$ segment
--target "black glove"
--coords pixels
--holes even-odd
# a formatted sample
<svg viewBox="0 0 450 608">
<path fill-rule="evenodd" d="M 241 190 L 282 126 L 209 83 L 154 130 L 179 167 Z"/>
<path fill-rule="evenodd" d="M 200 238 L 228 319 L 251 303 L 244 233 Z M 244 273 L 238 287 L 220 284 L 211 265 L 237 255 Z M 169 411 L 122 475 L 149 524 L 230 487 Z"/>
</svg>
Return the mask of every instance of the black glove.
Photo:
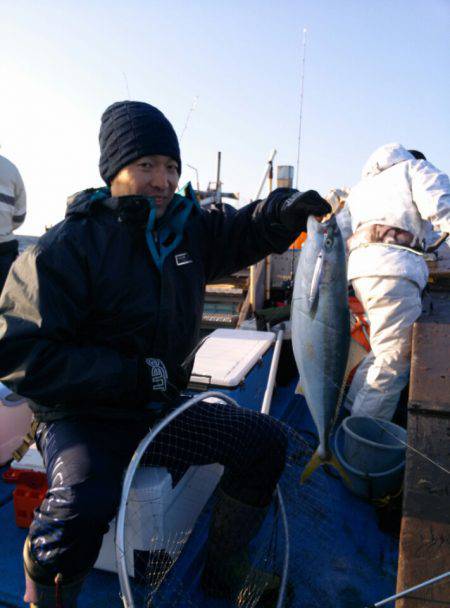
<svg viewBox="0 0 450 608">
<path fill-rule="evenodd" d="M 326 200 L 321 197 L 315 190 L 309 190 L 302 193 L 293 189 L 282 188 L 274 191 L 270 196 L 275 195 L 279 190 L 283 190 L 283 194 L 285 199 L 281 204 L 279 215 L 280 221 L 285 227 L 294 232 L 301 232 L 306 230 L 307 219 L 309 215 L 320 216 L 324 216 L 332 211 L 331 207 Z"/>
<path fill-rule="evenodd" d="M 161 359 L 153 358 L 145 358 L 139 362 L 138 377 L 138 388 L 142 395 L 143 399 L 149 402 L 153 401 L 170 404 L 176 402 L 180 395 L 180 392 L 176 385 L 171 382 L 165 365 Z"/>
</svg>

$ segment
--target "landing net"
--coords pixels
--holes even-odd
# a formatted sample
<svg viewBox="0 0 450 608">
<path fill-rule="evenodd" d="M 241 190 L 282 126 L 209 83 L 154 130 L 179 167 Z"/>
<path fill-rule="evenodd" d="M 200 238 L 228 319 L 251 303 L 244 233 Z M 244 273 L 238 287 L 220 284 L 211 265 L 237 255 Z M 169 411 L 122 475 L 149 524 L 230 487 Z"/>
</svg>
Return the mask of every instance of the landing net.
<svg viewBox="0 0 450 608">
<path fill-rule="evenodd" d="M 248 556 L 251 567 L 245 568 L 243 581 L 232 597 L 217 598 L 202 590 L 200 580 L 204 562 L 209 523 L 216 498 L 215 493 L 224 468 L 216 463 L 198 466 L 191 463 L 202 462 L 207 446 L 203 444 L 212 433 L 215 441 L 230 441 L 221 428 L 209 429 L 205 437 L 196 429 L 185 427 L 181 430 L 173 421 L 189 408 L 208 398 L 236 405 L 232 399 L 220 393 L 208 392 L 189 400 L 158 424 L 141 443 L 135 453 L 126 474 L 116 528 L 116 554 L 123 605 L 128 608 L 183 606 L 228 606 L 247 608 L 256 607 L 263 594 L 267 596 L 269 583 L 256 574 L 258 570 L 272 575 L 276 573 L 279 582 L 270 606 L 281 606 L 286 592 L 286 577 L 288 564 L 287 545 L 287 525 L 282 498 L 276 492 L 263 526 L 250 543 Z M 180 432 L 193 435 L 188 452 L 181 448 Z M 162 456 L 168 466 L 163 468 L 154 465 L 160 463 Z M 171 455 L 167 463 L 167 453 Z"/>
</svg>

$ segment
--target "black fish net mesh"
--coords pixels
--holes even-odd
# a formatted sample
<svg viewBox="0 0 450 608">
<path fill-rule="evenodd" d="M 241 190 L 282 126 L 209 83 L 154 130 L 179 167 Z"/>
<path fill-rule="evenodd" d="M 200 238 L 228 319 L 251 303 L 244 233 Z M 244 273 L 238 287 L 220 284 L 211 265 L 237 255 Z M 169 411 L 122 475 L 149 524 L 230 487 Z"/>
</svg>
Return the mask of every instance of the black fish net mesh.
<svg viewBox="0 0 450 608">
<path fill-rule="evenodd" d="M 263 441 L 268 438 L 267 427 L 274 421 L 268 416 L 256 416 L 245 409 L 214 402 L 196 404 L 175 418 L 149 445 L 136 468 L 125 508 L 124 551 L 128 582 L 133 603 L 137 607 L 251 607 L 280 605 L 279 586 L 285 567 L 286 543 L 290 542 L 289 574 L 283 606 L 331 607 L 364 605 L 358 591 L 344 590 L 341 601 L 338 592 L 331 590 L 328 595 L 317 574 L 317 552 L 324 554 L 323 565 L 344 580 L 350 581 L 357 575 L 371 576 L 366 563 L 361 564 L 361 574 L 355 561 L 349 558 L 347 549 L 340 546 L 338 532 L 342 527 L 342 515 L 335 489 L 340 482 L 330 477 L 321 470 L 313 474 L 305 484 L 300 484 L 301 473 L 316 447 L 315 439 L 309 434 L 302 435 L 285 424 L 277 423 L 287 438 L 286 463 L 278 484 L 282 499 L 281 508 L 277 492 L 274 493 L 263 524 L 250 537 L 230 575 L 230 584 L 224 593 L 221 582 L 213 592 L 202 584 L 202 574 L 208 551 L 208 535 L 216 503 L 223 488 L 234 488 L 233 482 L 245 487 L 247 479 L 254 491 L 263 472 L 248 478 L 253 465 L 246 462 L 262 443 L 263 449 L 256 459 L 269 455 L 273 447 Z M 229 534 L 248 536 L 245 527 L 229 531 Z M 231 482 L 219 460 L 233 470 Z M 308 553 L 307 538 L 314 539 L 314 552 Z M 390 561 L 386 560 L 384 575 L 392 576 Z M 289 523 L 290 533 L 286 539 L 285 515 Z M 224 569 L 228 562 L 225 553 L 223 559 Z"/>
</svg>

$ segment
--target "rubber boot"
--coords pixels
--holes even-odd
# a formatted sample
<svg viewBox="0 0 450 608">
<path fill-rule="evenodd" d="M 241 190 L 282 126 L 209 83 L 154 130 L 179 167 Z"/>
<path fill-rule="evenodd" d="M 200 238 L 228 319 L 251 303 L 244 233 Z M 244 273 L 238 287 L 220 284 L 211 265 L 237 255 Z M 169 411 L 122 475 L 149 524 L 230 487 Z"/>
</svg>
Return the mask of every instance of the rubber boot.
<svg viewBox="0 0 450 608">
<path fill-rule="evenodd" d="M 201 580 L 201 584 L 205 592 L 209 595 L 236 601 L 238 606 L 243 602 L 248 602 L 250 598 L 259 597 L 257 606 L 268 605 L 267 600 L 271 597 L 277 598 L 280 584 L 280 576 L 271 573 L 267 573 L 252 567 L 247 550 L 250 542 L 257 534 L 263 522 L 268 511 L 268 507 L 260 508 L 243 503 L 229 496 L 220 490 L 218 494 L 218 499 L 213 512 L 207 545 L 206 560 Z"/>
<path fill-rule="evenodd" d="M 27 537 L 24 547 L 24 562 L 25 580 L 26 586 L 24 598 L 25 603 L 29 603 L 30 608 L 76 608 L 77 604 L 77 598 L 81 590 L 86 575 L 84 574 L 69 581 L 64 580 L 61 574 L 56 575 L 53 581 L 49 579 L 48 575 L 35 561 L 31 555 L 29 546 L 30 542 Z"/>
</svg>

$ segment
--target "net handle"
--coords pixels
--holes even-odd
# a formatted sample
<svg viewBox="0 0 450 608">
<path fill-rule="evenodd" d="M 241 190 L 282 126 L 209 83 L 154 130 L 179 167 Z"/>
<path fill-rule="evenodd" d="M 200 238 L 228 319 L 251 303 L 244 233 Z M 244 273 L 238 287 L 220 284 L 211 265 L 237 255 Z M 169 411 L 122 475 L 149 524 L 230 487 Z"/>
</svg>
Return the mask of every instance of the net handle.
<svg viewBox="0 0 450 608">
<path fill-rule="evenodd" d="M 285 547 L 283 567 L 279 592 L 276 608 L 283 608 L 287 585 L 289 567 L 290 547 L 290 543 L 288 521 L 283 498 L 279 484 L 277 486 L 276 491 L 281 515 L 285 540 Z"/>
<path fill-rule="evenodd" d="M 239 407 L 237 403 L 229 396 L 217 391 L 206 391 L 195 396 L 187 401 L 171 412 L 154 427 L 140 442 L 131 460 L 126 472 L 122 488 L 122 492 L 121 499 L 116 521 L 116 560 L 121 591 L 121 597 L 124 608 L 135 608 L 135 605 L 132 593 L 127 570 L 125 551 L 125 523 L 126 507 L 133 479 L 142 457 L 149 445 L 162 430 L 176 417 L 194 405 L 209 398 L 215 398 L 225 402 Z"/>
</svg>

